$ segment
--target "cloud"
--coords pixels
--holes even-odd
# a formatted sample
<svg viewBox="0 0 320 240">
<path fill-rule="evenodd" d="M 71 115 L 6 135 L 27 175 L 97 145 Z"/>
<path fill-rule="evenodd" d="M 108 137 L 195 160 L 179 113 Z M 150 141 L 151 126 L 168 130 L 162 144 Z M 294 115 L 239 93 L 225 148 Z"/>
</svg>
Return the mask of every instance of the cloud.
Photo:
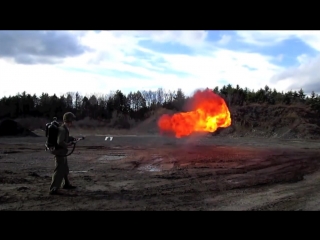
<svg viewBox="0 0 320 240">
<path fill-rule="evenodd" d="M 279 43 L 293 36 L 288 31 L 285 35 L 280 31 L 235 31 L 238 36 L 240 41 L 250 44 L 260 46 L 271 46 Z"/>
<path fill-rule="evenodd" d="M 284 56 L 283 54 L 279 54 L 276 58 L 277 61 L 281 62 L 283 60 Z"/>
<path fill-rule="evenodd" d="M 276 30 L 271 31 L 237 31 L 236 33 L 240 41 L 250 44 L 261 46 L 272 46 L 280 43 L 286 40 L 295 38 L 302 41 L 314 49 L 320 52 L 320 31 L 307 31 L 303 30 L 299 31 L 290 31 Z"/>
<path fill-rule="evenodd" d="M 297 56 L 293 56 L 291 53 L 303 47 L 296 45 L 291 45 L 291 48 L 286 49 L 285 54 L 281 54 L 282 62 L 286 57 L 287 55 L 295 59 L 295 63 L 282 71 L 274 75 L 271 79 L 271 83 L 275 84 L 279 87 L 288 90 L 299 90 L 301 87 L 306 93 L 310 93 L 311 91 L 320 92 L 320 87 L 319 83 L 320 77 L 319 71 L 320 65 L 320 31 L 236 31 L 239 40 L 245 43 L 257 46 L 275 46 L 281 44 L 284 50 L 286 46 L 284 42 L 288 40 L 293 40 L 295 39 L 302 42 L 311 49 Z"/>
<path fill-rule="evenodd" d="M 289 90 L 294 87 L 310 89 L 316 86 L 318 76 L 317 69 L 319 63 L 319 58 L 314 58 L 303 48 L 299 48 L 300 54 L 296 54 L 290 46 L 286 48 L 286 40 L 295 38 L 299 39 L 316 51 L 317 47 L 316 40 L 319 36 L 317 32 L 302 33 L 298 31 L 254 31 L 228 32 L 224 33 L 213 31 L 2 31 L 0 35 L 0 41 L 5 42 L 0 47 L 0 78 L 5 83 L 1 95 L 15 94 L 24 91 L 38 94 L 42 92 L 62 94 L 69 91 L 74 92 L 87 93 L 102 92 L 106 93 L 119 89 L 127 93 L 132 91 L 162 88 L 173 90 L 180 88 L 188 95 L 192 94 L 195 89 L 219 86 L 230 84 L 257 90 L 267 85 L 281 91 Z M 240 46 L 239 42 L 246 44 L 246 49 Z M 146 41 L 153 44 L 144 44 Z M 279 48 L 281 42 L 284 46 Z"/>
<path fill-rule="evenodd" d="M 205 41 L 207 37 L 208 33 L 207 31 L 128 31 L 117 31 L 113 32 L 115 36 L 120 37 L 120 38 L 124 36 L 126 38 L 129 36 L 134 37 L 141 40 L 150 40 L 155 42 L 164 43 L 176 43 L 194 48 L 201 46 Z"/>
<path fill-rule="evenodd" d="M 236 85 L 246 86 L 257 89 L 262 81 L 268 83 L 268 81 L 275 72 L 281 70 L 281 68 L 269 62 L 274 58 L 256 53 L 245 53 L 233 51 L 221 48 L 211 48 L 205 54 L 203 50 L 200 54 L 193 55 L 179 54 L 169 54 L 157 52 L 156 50 L 144 48 L 139 45 L 139 41 L 146 38 L 146 32 L 135 34 L 130 32 L 128 36 L 118 32 L 114 36 L 113 32 L 105 32 L 100 34 L 90 33 L 82 39 L 82 43 L 89 46 L 95 46 L 96 51 L 100 54 L 89 54 L 80 61 L 80 58 L 65 61 L 64 65 L 71 67 L 77 66 L 95 73 L 101 72 L 102 68 L 104 72 L 114 70 L 139 74 L 144 77 L 142 87 L 152 87 L 156 86 L 174 89 L 181 88 L 189 94 L 196 88 L 200 88 L 221 86 L 223 81 Z M 171 38 L 166 37 L 167 41 L 171 41 L 179 39 L 181 45 L 187 41 L 183 41 L 175 35 L 171 34 Z M 143 53 L 144 57 L 137 57 L 137 52 Z M 152 33 L 149 38 L 158 40 Z M 207 45 L 204 42 L 203 47 Z M 109 81 L 107 77 L 105 81 Z M 130 81 L 129 77 L 126 81 Z"/>
<path fill-rule="evenodd" d="M 71 56 L 72 57 L 78 56 L 90 49 L 81 45 L 78 41 L 78 37 L 84 33 L 73 34 L 67 31 L 0 31 L 0 57 L 12 59 L 16 62 L 23 64 L 35 64 L 39 63 L 52 64 L 63 60 L 63 58 Z"/>
<path fill-rule="evenodd" d="M 231 40 L 231 36 L 229 35 L 223 35 L 219 41 L 218 40 L 218 44 L 223 45 L 224 45 L 228 44 Z"/>
<path fill-rule="evenodd" d="M 320 55 L 314 58 L 310 58 L 306 55 L 302 55 L 297 57 L 298 61 L 300 63 L 298 67 L 294 67 L 287 69 L 280 73 L 273 76 L 271 80 L 275 84 L 283 82 L 288 82 L 288 90 L 298 90 L 302 87 L 305 92 L 310 93 L 311 91 L 320 92 L 320 83 L 319 85 L 320 78 L 320 74 L 319 70 L 320 64 Z"/>
</svg>

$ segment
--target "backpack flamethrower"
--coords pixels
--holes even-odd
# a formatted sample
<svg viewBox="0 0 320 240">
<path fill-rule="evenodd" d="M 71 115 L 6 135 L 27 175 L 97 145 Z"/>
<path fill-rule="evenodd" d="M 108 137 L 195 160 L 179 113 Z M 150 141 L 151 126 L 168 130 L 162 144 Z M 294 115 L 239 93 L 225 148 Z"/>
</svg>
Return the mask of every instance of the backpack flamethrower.
<svg viewBox="0 0 320 240">
<path fill-rule="evenodd" d="M 52 152 L 56 147 L 56 141 L 58 133 L 58 129 L 60 125 L 57 121 L 57 120 L 55 117 L 52 122 L 46 124 L 46 133 L 47 141 L 45 144 L 45 151 L 51 150 L 49 151 Z M 75 148 L 77 142 L 81 141 L 79 140 L 84 140 L 84 137 L 79 137 L 81 138 L 73 138 L 71 142 L 69 143 L 73 144 L 73 148 L 70 153 L 67 154 L 61 157 L 65 157 L 68 156 L 72 154 Z"/>
</svg>

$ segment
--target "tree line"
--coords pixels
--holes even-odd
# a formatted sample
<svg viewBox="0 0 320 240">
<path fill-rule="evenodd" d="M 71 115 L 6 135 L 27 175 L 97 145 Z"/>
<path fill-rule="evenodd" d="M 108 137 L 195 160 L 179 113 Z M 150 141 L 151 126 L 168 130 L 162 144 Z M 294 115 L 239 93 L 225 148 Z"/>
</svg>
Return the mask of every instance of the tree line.
<svg viewBox="0 0 320 240">
<path fill-rule="evenodd" d="M 138 91 L 125 94 L 120 90 L 115 91 L 107 94 L 94 94 L 87 96 L 83 96 L 77 92 L 68 92 L 60 96 L 53 95 L 51 96 L 44 92 L 39 96 L 35 95 L 31 95 L 25 92 L 16 94 L 15 96 L 3 97 L 0 100 L 0 118 L 5 118 L 42 117 L 50 119 L 57 116 L 60 120 L 64 113 L 68 111 L 75 113 L 78 119 L 82 119 L 86 117 L 93 119 L 100 119 L 109 120 L 114 117 L 129 117 L 137 121 L 144 120 L 154 113 L 155 110 L 160 107 L 179 111 L 183 111 L 183 107 L 189 99 L 181 89 L 173 90 L 165 90 L 160 88 L 155 91 Z M 296 104 L 301 104 L 309 106 L 320 115 L 320 96 L 313 91 L 308 97 L 302 89 L 295 91 L 280 92 L 267 86 L 256 91 L 246 88 L 242 88 L 237 84 L 234 88 L 230 83 L 221 88 L 215 87 L 212 91 L 224 98 L 228 106 L 241 106 L 254 103 L 274 105 L 279 104 L 291 105 Z"/>
</svg>

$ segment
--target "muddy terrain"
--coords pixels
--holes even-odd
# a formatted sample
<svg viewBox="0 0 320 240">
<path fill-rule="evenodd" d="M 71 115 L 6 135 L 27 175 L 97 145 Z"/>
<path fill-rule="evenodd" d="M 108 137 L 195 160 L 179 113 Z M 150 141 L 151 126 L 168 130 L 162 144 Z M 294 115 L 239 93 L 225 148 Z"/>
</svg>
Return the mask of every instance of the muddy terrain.
<svg viewBox="0 0 320 240">
<path fill-rule="evenodd" d="M 77 144 L 73 154 L 68 157 L 71 183 L 78 187 L 74 190 L 61 189 L 62 195 L 55 196 L 49 195 L 49 188 L 54 165 L 53 155 L 44 151 L 45 137 L 0 137 L 0 210 L 98 210 L 143 211 L 148 210 L 160 211 L 169 210 L 182 211 L 247 210 L 320 210 L 320 172 L 318 171 L 320 163 L 319 142 L 315 141 L 255 138 L 235 138 L 216 136 L 197 136 L 179 139 L 156 135 L 114 135 L 112 141 L 101 133 L 101 136 L 89 135 Z"/>
</svg>

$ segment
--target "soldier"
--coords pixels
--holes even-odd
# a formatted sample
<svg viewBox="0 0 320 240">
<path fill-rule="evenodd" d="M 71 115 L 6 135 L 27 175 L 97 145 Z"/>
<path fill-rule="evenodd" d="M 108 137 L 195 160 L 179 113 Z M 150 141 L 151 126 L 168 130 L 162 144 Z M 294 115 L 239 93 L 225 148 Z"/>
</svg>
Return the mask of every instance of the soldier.
<svg viewBox="0 0 320 240">
<path fill-rule="evenodd" d="M 63 157 L 68 153 L 68 147 L 70 147 L 75 139 L 69 135 L 69 129 L 72 125 L 73 120 L 77 117 L 72 113 L 68 112 L 63 115 L 63 124 L 59 128 L 57 140 L 57 145 L 51 153 L 55 155 L 55 168 L 54 172 L 52 176 L 52 180 L 50 188 L 50 194 L 54 195 L 58 195 L 62 194 L 57 191 L 62 186 L 63 189 L 73 189 L 77 187 L 71 185 L 68 178 L 69 170 L 67 159 L 67 157 Z"/>
</svg>

